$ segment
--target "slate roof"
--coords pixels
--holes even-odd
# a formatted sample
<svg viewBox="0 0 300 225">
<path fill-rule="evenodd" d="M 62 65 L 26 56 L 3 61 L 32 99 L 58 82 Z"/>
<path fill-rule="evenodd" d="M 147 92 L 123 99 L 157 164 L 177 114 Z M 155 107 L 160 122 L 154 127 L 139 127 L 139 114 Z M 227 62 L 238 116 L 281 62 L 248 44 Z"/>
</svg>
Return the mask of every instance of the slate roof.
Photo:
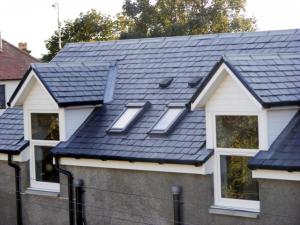
<svg viewBox="0 0 300 225">
<path fill-rule="evenodd" d="M 0 80 L 18 80 L 22 79 L 23 76 L 29 67 L 31 62 L 32 63 L 39 62 L 39 60 L 22 51 L 8 42 L 4 40 L 2 40 L 2 50 L 0 50 Z"/>
<path fill-rule="evenodd" d="M 249 161 L 249 168 L 254 169 L 275 169 L 293 171 L 300 171 L 300 109 L 294 117 L 283 131 L 271 146 L 268 151 L 260 151 L 254 158 Z"/>
<path fill-rule="evenodd" d="M 13 154 L 18 154 L 24 149 L 28 146 L 29 142 L 24 140 L 23 138 L 24 134 L 23 121 L 23 113 L 22 109 L 16 108 L 8 108 L 0 117 L 0 153 Z"/>
<path fill-rule="evenodd" d="M 240 76 L 244 84 L 246 84 L 263 105 L 267 107 L 274 106 L 293 105 L 300 104 L 300 54 L 265 54 L 263 55 L 251 55 L 229 56 L 225 56 L 224 59 L 233 71 Z"/>
<path fill-rule="evenodd" d="M 107 80 L 113 71 L 113 65 L 109 63 L 46 63 L 38 63 L 34 64 L 31 64 L 31 67 L 52 96 L 59 106 L 68 106 L 94 104 L 102 104 L 104 100 Z M 12 96 L 9 102 L 11 102 L 26 79 L 26 77 L 24 77 L 17 89 Z"/>
<path fill-rule="evenodd" d="M 255 98 L 265 107 L 293 105 L 300 105 L 300 53 L 272 53 L 270 54 L 248 54 L 224 55 L 220 60 L 213 68 L 206 78 L 203 80 L 202 84 L 195 93 L 191 101 L 192 102 L 198 97 L 200 93 L 221 65 L 225 63 Z"/>
<path fill-rule="evenodd" d="M 300 30 L 277 31 L 229 34 L 204 35 L 176 37 L 124 40 L 105 42 L 83 43 L 72 43 L 65 46 L 52 61 L 56 63 L 69 62 L 104 62 L 115 63 L 117 75 L 114 92 L 113 100 L 102 107 L 95 110 L 88 120 L 70 140 L 60 144 L 54 149 L 54 153 L 59 156 L 67 156 L 138 161 L 169 162 L 191 164 L 200 164 L 207 160 L 213 151 L 205 149 L 205 118 L 203 110 L 188 112 L 168 135 L 154 137 L 148 134 L 149 130 L 166 109 L 167 105 L 172 102 L 189 103 L 192 97 L 201 84 L 189 86 L 188 83 L 192 80 L 206 77 L 223 55 L 232 54 L 259 54 L 300 53 Z M 117 135 L 105 132 L 106 130 L 129 102 L 143 102 L 149 101 L 152 105 L 136 122 L 127 133 Z M 160 80 L 173 77 L 172 83 L 166 88 L 159 87 Z"/>
</svg>

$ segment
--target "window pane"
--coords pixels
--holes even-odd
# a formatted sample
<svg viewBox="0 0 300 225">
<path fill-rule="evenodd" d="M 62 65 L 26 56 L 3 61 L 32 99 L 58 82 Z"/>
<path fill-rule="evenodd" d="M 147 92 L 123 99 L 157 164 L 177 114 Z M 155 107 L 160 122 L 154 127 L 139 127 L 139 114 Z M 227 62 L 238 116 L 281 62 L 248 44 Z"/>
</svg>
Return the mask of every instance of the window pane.
<svg viewBox="0 0 300 225">
<path fill-rule="evenodd" d="M 241 199 L 248 200 L 259 200 L 258 189 L 258 184 L 256 179 L 252 179 L 252 175 L 251 171 L 247 166 L 249 157 L 236 156 L 221 156 L 221 189 L 222 197 L 225 198 Z"/>
<path fill-rule="evenodd" d="M 171 108 L 167 110 L 167 111 L 159 121 L 154 127 L 153 130 L 165 130 L 173 123 L 183 110 L 183 108 Z"/>
<path fill-rule="evenodd" d="M 58 114 L 52 113 L 32 113 L 31 115 L 32 135 L 32 139 L 41 140 L 59 140 L 59 121 Z"/>
<path fill-rule="evenodd" d="M 59 181 L 59 175 L 53 164 L 53 158 L 51 154 L 50 155 L 50 151 L 52 147 L 49 147 L 35 146 L 35 164 L 36 176 L 36 180 L 42 182 L 51 182 L 58 183 Z"/>
<path fill-rule="evenodd" d="M 127 108 L 126 110 L 121 116 L 115 123 L 112 127 L 114 129 L 125 129 L 128 124 L 136 117 L 139 112 L 140 112 L 141 108 Z"/>
<path fill-rule="evenodd" d="M 231 148 L 252 149 L 258 149 L 259 144 L 258 137 L 258 116 L 216 116 L 216 127 L 217 143 L 217 147 L 222 148 Z"/>
</svg>

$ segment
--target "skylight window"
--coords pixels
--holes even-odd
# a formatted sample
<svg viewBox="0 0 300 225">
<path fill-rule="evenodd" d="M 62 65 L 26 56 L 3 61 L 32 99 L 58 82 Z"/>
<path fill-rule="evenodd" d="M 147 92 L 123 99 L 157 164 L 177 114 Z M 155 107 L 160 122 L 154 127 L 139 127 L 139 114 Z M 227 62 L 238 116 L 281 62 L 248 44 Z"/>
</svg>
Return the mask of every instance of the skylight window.
<svg viewBox="0 0 300 225">
<path fill-rule="evenodd" d="M 125 132 L 134 122 L 145 109 L 148 104 L 148 102 L 146 103 L 131 103 L 127 104 L 126 108 L 121 114 L 113 123 L 109 130 L 111 132 Z"/>
<path fill-rule="evenodd" d="M 184 113 L 186 109 L 184 104 L 177 104 L 173 103 L 168 106 L 168 108 L 159 119 L 156 123 L 151 130 L 151 133 L 168 133 L 172 127 L 173 127 L 183 114 Z"/>
</svg>

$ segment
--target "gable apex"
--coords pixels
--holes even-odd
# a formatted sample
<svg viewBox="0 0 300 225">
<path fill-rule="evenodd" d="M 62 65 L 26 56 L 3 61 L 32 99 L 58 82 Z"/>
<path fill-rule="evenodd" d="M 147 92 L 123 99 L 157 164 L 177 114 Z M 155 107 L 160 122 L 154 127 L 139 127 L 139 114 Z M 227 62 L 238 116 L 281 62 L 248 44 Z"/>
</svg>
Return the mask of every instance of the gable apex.
<svg viewBox="0 0 300 225">
<path fill-rule="evenodd" d="M 255 93 L 251 89 L 243 79 L 239 76 L 231 65 L 226 61 L 223 56 L 220 61 L 217 63 L 215 65 L 198 89 L 195 93 L 190 102 L 191 109 L 194 110 L 197 108 L 203 108 L 209 99 L 223 81 L 226 76 L 230 76 L 234 82 L 236 82 L 241 89 L 258 108 L 262 108 L 264 106 L 263 103 Z"/>
<path fill-rule="evenodd" d="M 37 75 L 33 68 L 31 67 L 26 73 L 24 77 L 21 81 L 12 95 L 8 103 L 10 107 L 22 106 L 32 89 L 38 85 L 40 91 L 49 96 L 49 100 L 54 104 L 52 105 L 58 106 L 57 102 L 56 101 L 51 94 L 47 88 L 40 79 Z"/>
</svg>

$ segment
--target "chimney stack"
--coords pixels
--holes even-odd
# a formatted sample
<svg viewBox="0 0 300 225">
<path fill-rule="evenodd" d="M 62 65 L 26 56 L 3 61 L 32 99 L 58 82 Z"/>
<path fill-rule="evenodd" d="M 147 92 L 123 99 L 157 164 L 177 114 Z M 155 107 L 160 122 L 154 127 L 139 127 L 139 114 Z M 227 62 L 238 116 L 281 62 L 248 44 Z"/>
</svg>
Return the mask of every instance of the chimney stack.
<svg viewBox="0 0 300 225">
<path fill-rule="evenodd" d="M 28 53 L 27 46 L 27 42 L 19 42 L 18 44 L 18 48 L 22 51 Z"/>
</svg>

